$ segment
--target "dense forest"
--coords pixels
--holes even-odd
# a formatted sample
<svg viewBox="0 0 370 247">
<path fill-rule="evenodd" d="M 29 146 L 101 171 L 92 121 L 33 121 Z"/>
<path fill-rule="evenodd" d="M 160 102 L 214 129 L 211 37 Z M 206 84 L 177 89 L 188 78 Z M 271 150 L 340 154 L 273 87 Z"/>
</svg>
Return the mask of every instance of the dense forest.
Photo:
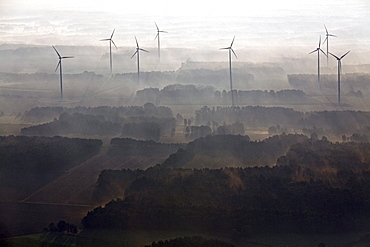
<svg viewBox="0 0 370 247">
<path fill-rule="evenodd" d="M 285 154 L 293 144 L 304 142 L 308 139 L 305 135 L 286 135 L 274 136 L 261 141 L 251 141 L 248 136 L 234 135 L 212 135 L 197 139 L 187 144 L 186 149 L 181 149 L 176 153 L 171 155 L 162 165 L 166 167 L 177 168 L 206 168 L 237 167 L 269 166 L 275 164 L 277 158 Z"/>
<path fill-rule="evenodd" d="M 30 191 L 34 191 L 49 182 L 56 178 L 71 168 L 96 155 L 99 151 L 102 144 L 101 140 L 54 137 L 53 138 L 43 137 L 9 136 L 5 137 L 0 137 L 0 186 L 1 194 L 6 198 L 20 199 L 20 197 L 27 195 Z"/>
<path fill-rule="evenodd" d="M 278 165 L 271 167 L 266 166 L 260 167 L 209 169 L 188 169 L 170 168 L 160 165 L 144 170 L 130 171 L 132 170 L 110 171 L 106 175 L 117 181 L 121 181 L 124 193 L 120 199 L 114 200 L 104 206 L 89 212 L 82 222 L 85 228 L 155 229 L 188 230 L 229 235 L 247 235 L 257 233 L 338 233 L 366 229 L 369 225 L 370 215 L 368 211 L 370 204 L 370 143 L 332 143 L 324 139 L 318 140 L 309 139 L 293 145 L 286 155 L 279 158 Z"/>
<path fill-rule="evenodd" d="M 109 106 L 89 107 L 83 107 L 81 106 L 72 108 L 52 107 L 36 107 L 31 109 L 23 114 L 22 119 L 24 122 L 33 123 L 39 123 L 51 121 L 55 118 L 60 116 L 61 113 L 65 112 L 69 114 L 79 113 L 85 115 L 104 116 L 105 120 L 121 124 L 125 123 L 125 118 L 146 117 L 171 118 L 173 117 L 171 108 L 160 106 L 156 106 L 151 103 L 147 103 L 142 106 L 129 106 L 113 107 Z"/>
<path fill-rule="evenodd" d="M 205 106 L 195 112 L 195 124 L 205 124 L 214 121 L 220 123 L 225 122 L 234 122 L 238 121 L 243 123 L 247 126 L 262 127 L 269 127 L 269 125 L 278 125 L 285 126 L 299 130 L 306 128 L 311 128 L 319 126 L 325 130 L 338 134 L 351 134 L 357 132 L 362 132 L 366 127 L 370 126 L 370 112 L 360 111 L 324 111 L 302 112 L 294 110 L 290 108 L 276 107 L 250 106 L 240 107 L 238 106 L 233 109 L 230 107 L 214 107 L 210 108 Z"/>
<path fill-rule="evenodd" d="M 23 120 L 32 122 L 44 120 L 46 119 L 45 115 L 53 116 L 60 112 L 59 118 L 54 117 L 54 121 L 24 128 L 20 131 L 24 135 L 35 135 L 50 136 L 66 134 L 100 135 L 107 136 L 114 136 L 121 135 L 124 137 L 128 137 L 141 139 L 158 141 L 162 135 L 171 135 L 176 127 L 176 119 L 172 117 L 172 113 L 171 109 L 164 107 L 157 107 L 150 103 L 146 103 L 143 107 L 104 107 L 88 108 L 84 107 L 68 108 L 63 109 L 59 107 L 51 108 L 34 108 L 27 112 L 23 116 Z"/>
<path fill-rule="evenodd" d="M 231 95 L 230 91 L 223 90 L 222 92 L 216 89 L 212 86 L 197 86 L 192 84 L 188 85 L 176 84 L 166 85 L 161 91 L 157 88 L 146 88 L 136 92 L 136 99 L 139 104 L 147 102 L 152 102 L 156 104 L 174 104 L 172 103 L 181 104 L 230 104 Z M 263 90 L 251 90 L 247 91 L 243 90 L 233 90 L 234 99 L 236 104 L 286 104 L 294 102 L 304 102 L 308 100 L 307 96 L 303 91 L 294 89 L 287 89 L 278 91 L 270 90 L 271 91 Z"/>
</svg>

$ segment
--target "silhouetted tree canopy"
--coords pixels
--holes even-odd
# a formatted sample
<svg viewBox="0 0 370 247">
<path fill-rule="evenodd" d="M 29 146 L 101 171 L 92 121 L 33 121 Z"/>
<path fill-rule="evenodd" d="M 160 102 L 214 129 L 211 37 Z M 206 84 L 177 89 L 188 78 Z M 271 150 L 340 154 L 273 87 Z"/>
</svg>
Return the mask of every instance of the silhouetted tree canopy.
<svg viewBox="0 0 370 247">
<path fill-rule="evenodd" d="M 190 230 L 205 233 L 242 234 L 243 236 L 256 233 L 337 233 L 368 229 L 370 217 L 368 209 L 370 205 L 370 147 L 368 143 L 332 143 L 326 140 L 314 140 L 306 139 L 302 142 L 292 144 L 288 154 L 279 158 L 278 166 L 268 167 L 229 168 L 215 169 L 189 169 L 167 168 L 161 165 L 144 170 L 105 171 L 99 182 L 98 189 L 107 181 L 122 189 L 121 199 L 111 201 L 103 207 L 99 207 L 89 212 L 82 222 L 85 228 L 115 228 L 131 230 L 138 229 Z"/>
</svg>

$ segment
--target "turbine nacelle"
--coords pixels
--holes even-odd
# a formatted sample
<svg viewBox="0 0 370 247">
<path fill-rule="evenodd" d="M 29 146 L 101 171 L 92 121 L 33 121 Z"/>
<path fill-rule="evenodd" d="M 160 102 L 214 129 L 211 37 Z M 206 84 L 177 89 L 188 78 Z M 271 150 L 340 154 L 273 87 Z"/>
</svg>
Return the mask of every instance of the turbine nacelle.
<svg viewBox="0 0 370 247">
<path fill-rule="evenodd" d="M 224 48 L 220 48 L 220 50 L 228 50 L 232 52 L 236 58 L 238 58 L 236 54 L 232 48 L 235 38 L 235 35 L 229 47 Z"/>
<path fill-rule="evenodd" d="M 136 37 L 135 35 L 136 46 L 136 50 L 135 53 L 130 57 L 132 58 L 138 53 L 140 52 L 138 51 L 143 51 L 148 53 L 150 52 L 146 50 L 139 47 L 139 45 Z"/>
<path fill-rule="evenodd" d="M 330 54 L 334 57 L 339 61 L 347 55 L 350 51 L 346 52 L 345 54 L 340 57 L 337 56 L 329 52 L 329 54 Z"/>
<path fill-rule="evenodd" d="M 113 42 L 113 44 L 116 48 L 117 49 L 118 49 L 116 45 L 113 40 L 113 36 L 115 31 L 115 29 L 114 29 L 110 37 L 111 38 L 106 39 L 102 39 L 99 41 L 110 41 L 112 44 Z"/>
<path fill-rule="evenodd" d="M 333 37 L 337 37 L 338 36 L 329 33 L 325 24 L 324 25 L 326 32 L 326 37 L 324 41 L 323 40 L 323 44 L 327 41 L 329 36 Z"/>
<path fill-rule="evenodd" d="M 315 52 L 320 52 L 321 51 L 326 57 L 327 55 L 321 48 L 321 37 L 320 35 L 318 46 L 315 50 L 312 51 L 308 54 L 311 54 Z"/>
</svg>

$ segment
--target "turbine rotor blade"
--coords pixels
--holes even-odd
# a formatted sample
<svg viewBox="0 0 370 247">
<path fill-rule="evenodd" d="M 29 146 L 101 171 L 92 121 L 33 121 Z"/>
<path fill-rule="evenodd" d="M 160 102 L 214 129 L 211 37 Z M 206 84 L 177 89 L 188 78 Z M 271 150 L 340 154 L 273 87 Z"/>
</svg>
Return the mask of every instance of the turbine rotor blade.
<svg viewBox="0 0 370 247">
<path fill-rule="evenodd" d="M 116 45 L 112 39 L 111 41 L 116 48 L 117 49 L 118 49 Z"/>
<path fill-rule="evenodd" d="M 236 58 L 238 58 L 236 54 L 232 48 L 231 49 L 231 50 Z"/>
<path fill-rule="evenodd" d="M 159 32 L 159 29 L 156 23 L 157 22 L 154 22 L 158 32 Z"/>
<path fill-rule="evenodd" d="M 138 42 L 136 37 L 135 35 L 135 39 L 137 47 L 138 49 L 139 47 Z"/>
<path fill-rule="evenodd" d="M 55 73 L 60 65 L 61 62 L 60 59 L 55 70 Z"/>
<path fill-rule="evenodd" d="M 335 35 L 331 34 L 327 34 L 327 36 L 338 37 Z"/>
<path fill-rule="evenodd" d="M 223 50 L 230 49 L 230 47 L 226 47 L 228 48 L 221 48 L 218 50 Z"/>
<path fill-rule="evenodd" d="M 140 48 L 139 48 L 139 50 L 149 53 L 150 52 L 144 49 Z"/>
<path fill-rule="evenodd" d="M 131 60 L 138 52 L 137 50 L 131 57 Z"/>
<path fill-rule="evenodd" d="M 329 52 L 329 54 L 330 54 L 338 60 L 340 60 L 340 58 L 333 54 Z"/>
<path fill-rule="evenodd" d="M 68 56 L 64 57 L 61 57 L 61 59 L 70 58 L 74 58 L 74 56 Z"/>
<path fill-rule="evenodd" d="M 320 36 L 318 46 L 319 50 L 321 46 L 321 34 Z"/>
<path fill-rule="evenodd" d="M 156 34 L 158 35 L 156 35 L 154 40 L 156 40 L 159 35 L 159 33 Z"/>
<path fill-rule="evenodd" d="M 61 58 L 61 56 L 57 50 L 54 46 L 52 46 L 57 54 L 59 58 L 60 56 Z"/>
<path fill-rule="evenodd" d="M 102 39 L 99 41 L 108 41 L 112 39 L 110 39 Z"/>
<path fill-rule="evenodd" d="M 343 55 L 342 55 L 340 59 L 344 58 L 350 51 L 347 52 Z"/>
<path fill-rule="evenodd" d="M 320 47 L 319 51 L 321 51 L 327 58 L 327 55 Z"/>
<path fill-rule="evenodd" d="M 164 33 L 169 33 L 166 31 L 158 31 Z"/>
<path fill-rule="evenodd" d="M 235 35 L 231 43 L 230 48 L 231 48 L 234 42 L 235 38 Z"/>
<path fill-rule="evenodd" d="M 317 50 L 318 49 L 314 50 L 307 54 L 311 54 L 317 51 Z"/>
<path fill-rule="evenodd" d="M 111 35 L 110 39 L 112 39 L 113 35 L 114 35 L 115 29 L 114 29 Z"/>
<path fill-rule="evenodd" d="M 326 25 L 324 23 L 325 31 L 326 29 L 326 34 L 328 34 L 328 31 Z"/>
<path fill-rule="evenodd" d="M 324 44 L 328 39 L 328 37 L 326 37 L 322 44 Z"/>
</svg>

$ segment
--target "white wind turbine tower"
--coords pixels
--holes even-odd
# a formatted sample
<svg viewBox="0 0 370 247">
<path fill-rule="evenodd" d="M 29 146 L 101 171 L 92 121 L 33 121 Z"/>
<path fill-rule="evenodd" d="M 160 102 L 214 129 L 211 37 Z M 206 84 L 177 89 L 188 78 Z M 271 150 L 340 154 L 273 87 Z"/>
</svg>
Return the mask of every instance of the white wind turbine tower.
<svg viewBox="0 0 370 247">
<path fill-rule="evenodd" d="M 319 53 L 317 54 L 318 56 L 318 84 L 319 88 L 321 88 L 320 79 L 320 51 L 326 56 L 327 56 L 324 51 L 320 48 L 321 46 L 321 37 L 320 35 L 318 47 L 314 50 L 308 54 L 311 54 L 315 52 Z"/>
<path fill-rule="evenodd" d="M 157 29 L 157 34 L 154 40 L 157 39 L 158 39 L 158 57 L 160 60 L 160 33 L 168 33 L 167 31 L 163 31 L 159 29 L 158 25 L 155 23 L 155 25 Z"/>
<path fill-rule="evenodd" d="M 60 72 L 60 93 L 61 101 L 63 101 L 63 91 L 62 74 L 62 59 L 71 58 L 75 58 L 72 56 L 68 56 L 62 57 L 54 46 L 52 46 L 56 53 L 57 53 L 59 60 L 59 61 L 55 70 L 56 72 L 59 66 Z"/>
<path fill-rule="evenodd" d="M 351 51 L 346 52 L 343 56 L 339 57 L 329 52 L 329 54 L 330 54 L 337 59 L 338 63 L 338 105 L 340 105 L 340 84 L 341 68 L 341 59 L 342 59 Z"/>
<path fill-rule="evenodd" d="M 110 75 L 112 75 L 112 50 L 111 46 L 112 48 L 111 44 L 113 43 L 113 44 L 116 48 L 117 50 L 117 47 L 114 42 L 113 39 L 112 40 L 115 30 L 116 29 L 114 29 L 109 39 L 102 39 L 99 41 L 109 41 L 110 55 Z"/>
<path fill-rule="evenodd" d="M 138 80 L 138 84 L 140 84 L 140 64 L 139 51 L 143 51 L 148 53 L 150 52 L 139 47 L 139 45 L 136 37 L 135 35 L 136 46 L 136 50 L 134 54 L 132 55 L 131 60 L 136 54 L 137 56 L 137 70 Z"/>
<path fill-rule="evenodd" d="M 329 66 L 329 58 L 328 60 L 329 56 L 328 57 L 329 53 L 329 37 L 336 37 L 338 36 L 329 33 L 326 26 L 324 25 L 326 33 L 326 37 L 324 41 L 323 40 L 323 45 L 326 41 L 327 48 L 326 50 L 327 62 L 327 66 Z"/>
<path fill-rule="evenodd" d="M 234 97 L 233 93 L 232 78 L 232 68 L 231 64 L 232 56 L 231 54 L 232 52 L 237 59 L 237 56 L 233 49 L 232 48 L 233 42 L 234 44 L 235 37 L 235 35 L 229 47 L 224 48 L 220 48 L 220 50 L 228 50 L 229 52 L 229 65 L 230 81 L 230 85 L 232 101 L 232 107 L 234 110 Z"/>
</svg>

